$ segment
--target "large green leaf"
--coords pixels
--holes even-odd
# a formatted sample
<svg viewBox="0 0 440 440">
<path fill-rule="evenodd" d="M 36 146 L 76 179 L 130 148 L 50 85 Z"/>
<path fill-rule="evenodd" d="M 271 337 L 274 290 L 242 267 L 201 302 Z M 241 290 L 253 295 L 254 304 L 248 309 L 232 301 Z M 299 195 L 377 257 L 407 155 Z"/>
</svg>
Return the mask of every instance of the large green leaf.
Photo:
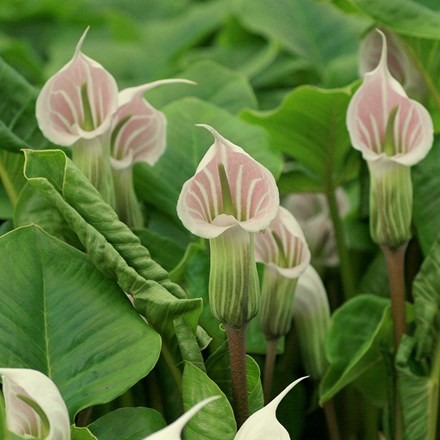
<svg viewBox="0 0 440 440">
<path fill-rule="evenodd" d="M 0 310 L 0 364 L 5 367 L 38 369 L 52 379 L 59 389 L 72 417 L 81 409 L 97 404 L 109 402 L 132 386 L 149 372 L 157 361 L 160 351 L 160 337 L 140 319 L 118 286 L 99 272 L 84 253 L 48 235 L 35 225 L 16 229 L 0 238 L 0 293 L 2 306 Z"/>
<path fill-rule="evenodd" d="M 127 407 L 118 409 L 107 414 L 92 423 L 88 426 L 89 430 L 100 440 L 141 440 L 147 436 L 165 427 L 165 422 L 161 414 L 154 410 L 149 408 L 137 407 Z"/>
<path fill-rule="evenodd" d="M 417 37 L 429 39 L 440 39 L 440 12 L 423 5 L 416 1 L 412 0 L 353 0 L 353 3 L 361 10 L 377 22 L 381 23 L 400 33 Z"/>
<path fill-rule="evenodd" d="M 440 360 L 440 351 L 438 347 L 436 349 L 435 360 L 432 364 L 430 373 L 422 372 L 419 365 L 414 362 L 414 351 L 416 344 L 415 339 L 409 336 L 404 336 L 400 346 L 396 360 L 396 366 L 398 373 L 398 385 L 402 410 L 402 414 L 405 436 L 405 440 L 438 440 L 437 426 L 438 422 L 439 394 Z"/>
<path fill-rule="evenodd" d="M 232 113 L 236 113 L 245 108 L 256 108 L 256 99 L 253 91 L 249 83 L 243 74 L 230 70 L 218 64 L 211 61 L 205 60 L 192 65 L 185 71 L 177 75 L 178 77 L 193 80 L 197 85 L 172 84 L 157 88 L 150 91 L 145 97 L 156 107 L 161 107 L 186 96 L 192 96 L 207 101 L 220 107 Z"/>
<path fill-rule="evenodd" d="M 0 58 L 0 82 L 2 85 L 0 96 L 0 149 L 5 149 L 17 152 L 22 148 L 27 147 L 37 148 L 46 145 L 47 141 L 43 137 L 37 126 L 34 114 L 35 102 L 37 93 L 36 89 L 32 86 L 13 69 Z"/>
<path fill-rule="evenodd" d="M 83 46 L 83 52 L 100 63 L 118 79 L 118 85 L 122 88 L 144 83 L 157 79 L 173 76 L 181 69 L 177 64 L 180 54 L 208 36 L 221 26 L 229 10 L 229 4 L 223 0 L 214 0 L 207 2 L 191 2 L 181 9 L 181 13 L 168 16 L 155 17 L 143 12 L 146 16 L 139 21 L 137 16 L 126 16 L 124 26 L 114 38 L 109 40 L 109 30 L 100 26 L 93 26 Z M 92 23 L 90 18 L 84 19 L 85 15 L 83 11 L 78 11 L 77 22 L 84 22 L 84 26 L 66 27 L 63 20 L 57 27 L 52 26 L 48 40 L 52 43 L 50 58 L 51 62 L 47 69 L 47 74 L 53 74 L 68 62 L 74 51 L 75 46 L 84 27 Z M 101 25 L 104 18 L 101 13 L 98 17 Z M 133 38 L 125 38 L 130 30 Z M 114 29 L 115 20 L 108 24 Z M 149 11 L 150 0 L 147 7 L 142 8 Z M 104 3 L 108 13 L 108 2 Z M 111 46 L 112 50 L 102 50 Z M 115 11 L 120 17 L 121 11 Z"/>
<path fill-rule="evenodd" d="M 440 269 L 440 234 L 438 234 L 436 239 L 432 246 L 429 254 L 424 261 L 421 268 L 414 281 L 413 286 L 414 308 L 414 314 L 416 326 L 415 337 L 417 343 L 416 354 L 418 360 L 430 360 L 434 354 L 433 349 L 439 342 L 439 335 L 440 327 L 439 323 L 440 313 L 440 281 L 439 277 Z"/>
<path fill-rule="evenodd" d="M 196 169 L 201 159 L 214 141 L 212 135 L 205 129 L 194 126 L 198 123 L 210 125 L 232 142 L 240 146 L 248 153 L 265 166 L 277 177 L 280 173 L 282 165 L 280 154 L 270 149 L 265 131 L 239 119 L 228 112 L 214 105 L 196 98 L 185 98 L 166 106 L 163 110 L 168 120 L 168 147 L 158 163 L 153 168 L 147 164 L 140 164 L 134 170 L 137 193 L 140 198 L 151 203 L 171 216 L 176 217 L 176 205 L 182 187 L 185 181 L 194 175 Z"/>
<path fill-rule="evenodd" d="M 218 386 L 204 373 L 198 368 L 190 363 L 186 363 L 183 376 L 183 387 L 182 391 L 185 411 L 204 399 L 216 395 L 220 396 L 220 398 L 212 402 L 195 415 L 188 423 L 184 431 L 186 440 L 233 440 L 236 432 L 236 424 L 232 408 L 228 400 Z"/>
<path fill-rule="evenodd" d="M 391 330 L 390 300 L 373 295 L 365 294 L 356 297 L 346 303 L 335 312 L 329 332 L 326 347 L 327 355 L 330 366 L 321 384 L 320 395 L 321 404 L 325 402 L 331 398 L 344 387 L 358 378 L 370 369 L 377 369 L 384 361 L 380 349 L 382 344 L 387 345 Z"/>
<path fill-rule="evenodd" d="M 356 51 L 358 43 L 358 37 L 367 24 L 359 18 L 345 15 L 331 5 L 321 2 L 306 0 L 278 0 L 274 2 L 270 0 L 235 0 L 234 5 L 235 14 L 241 22 L 252 31 L 263 35 L 269 39 L 279 40 L 284 48 L 294 54 L 299 55 L 310 62 L 321 74 L 325 74 L 325 68 L 338 57 L 343 57 Z"/>
<path fill-rule="evenodd" d="M 330 90 L 307 86 L 303 86 L 296 89 L 287 96 L 280 107 L 270 112 L 247 112 L 240 115 L 243 119 L 266 129 L 270 136 L 271 147 L 278 149 L 297 160 L 303 168 L 302 172 L 309 177 L 309 181 L 314 182 L 309 189 L 313 191 L 319 190 L 324 191 L 333 189 L 343 182 L 356 176 L 358 156 L 351 147 L 345 120 L 347 108 L 352 95 L 352 87 Z"/>
<path fill-rule="evenodd" d="M 164 331 L 166 327 L 172 326 L 172 319 L 179 316 L 184 316 L 191 328 L 195 331 L 201 307 L 201 300 L 188 300 L 181 287 L 171 282 L 167 272 L 151 258 L 147 249 L 141 245 L 139 240 L 124 223 L 120 222 L 116 214 L 108 204 L 104 203 L 100 195 L 87 179 L 66 156 L 62 151 L 56 150 L 37 151 L 25 150 L 25 175 L 31 185 L 41 191 L 49 203 L 59 211 L 68 225 L 77 235 L 84 248 L 98 269 L 117 281 L 123 290 L 134 297 L 136 307 L 157 330 Z"/>
</svg>

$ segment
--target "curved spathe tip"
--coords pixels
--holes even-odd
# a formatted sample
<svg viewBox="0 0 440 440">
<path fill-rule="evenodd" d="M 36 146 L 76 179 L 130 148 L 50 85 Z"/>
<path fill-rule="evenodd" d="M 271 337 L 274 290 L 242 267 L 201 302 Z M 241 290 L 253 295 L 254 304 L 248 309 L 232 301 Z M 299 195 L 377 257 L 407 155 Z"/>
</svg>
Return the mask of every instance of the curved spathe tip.
<svg viewBox="0 0 440 440">
<path fill-rule="evenodd" d="M 276 397 L 268 404 L 264 407 L 250 416 L 242 426 L 238 432 L 234 440 L 266 440 L 270 439 L 285 440 L 290 440 L 290 437 L 287 431 L 278 421 L 276 417 L 276 411 L 279 404 L 290 390 L 303 380 L 310 376 L 305 376 L 296 380 L 287 387 Z"/>
<path fill-rule="evenodd" d="M 90 26 L 87 26 L 87 27 L 80 38 L 76 46 L 74 54 L 74 58 L 78 56 L 81 51 L 82 46 L 85 39 L 90 29 Z"/>
<path fill-rule="evenodd" d="M 213 401 L 218 399 L 222 396 L 213 396 L 203 400 L 194 406 L 186 412 L 174 422 L 165 428 L 153 434 L 146 437 L 142 440 L 181 440 L 181 433 L 184 427 L 193 416 L 197 413 L 204 407 Z"/>
</svg>

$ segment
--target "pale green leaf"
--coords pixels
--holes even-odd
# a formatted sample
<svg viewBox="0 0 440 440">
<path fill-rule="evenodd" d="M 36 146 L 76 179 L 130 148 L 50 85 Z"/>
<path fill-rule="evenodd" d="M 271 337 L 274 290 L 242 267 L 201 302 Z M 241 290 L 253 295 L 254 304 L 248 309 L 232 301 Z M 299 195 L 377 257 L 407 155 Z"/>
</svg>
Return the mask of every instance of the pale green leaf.
<svg viewBox="0 0 440 440">
<path fill-rule="evenodd" d="M 357 17 L 345 15 L 331 5 L 321 2 L 306 0 L 278 0 L 274 2 L 270 0 L 234 0 L 234 15 L 247 27 L 253 32 L 264 35 L 266 38 L 279 41 L 285 49 L 309 61 L 319 71 L 324 73 L 327 65 L 337 57 L 346 55 L 357 51 L 358 37 L 368 24 Z"/>
<path fill-rule="evenodd" d="M 117 281 L 123 290 L 134 297 L 136 307 L 156 329 L 163 331 L 168 326 L 172 325 L 172 317 L 184 316 L 191 328 L 195 330 L 201 306 L 200 301 L 186 299 L 186 294 L 179 286 L 171 282 L 167 272 L 151 258 L 147 249 L 141 245 L 139 240 L 124 223 L 120 222 L 116 214 L 109 205 L 103 202 L 100 195 L 87 179 L 61 151 L 57 150 L 36 151 L 26 150 L 25 175 L 29 182 L 44 195 L 49 203 L 58 210 L 71 230 L 75 232 L 84 248 L 99 270 Z"/>
<path fill-rule="evenodd" d="M 2 306 L 0 310 L 0 364 L 4 367 L 37 369 L 51 378 L 59 389 L 72 417 L 82 409 L 97 404 L 109 402 L 121 394 L 147 374 L 154 367 L 160 352 L 160 338 L 136 313 L 117 284 L 102 275 L 84 253 L 48 235 L 36 226 L 18 228 L 0 238 L 0 293 Z"/>
<path fill-rule="evenodd" d="M 97 437 L 91 433 L 89 429 L 84 427 L 78 427 L 72 424 L 71 429 L 71 440 L 97 440 Z"/>
<path fill-rule="evenodd" d="M 152 90 L 145 95 L 148 100 L 153 106 L 161 108 L 163 106 L 186 96 L 192 96 L 216 105 L 221 108 L 235 114 L 244 108 L 256 108 L 256 99 L 253 91 L 248 81 L 244 75 L 229 69 L 211 61 L 205 60 L 192 65 L 186 70 L 176 75 L 179 78 L 183 78 L 195 81 L 197 85 L 181 84 L 172 84 L 157 88 Z"/>
</svg>

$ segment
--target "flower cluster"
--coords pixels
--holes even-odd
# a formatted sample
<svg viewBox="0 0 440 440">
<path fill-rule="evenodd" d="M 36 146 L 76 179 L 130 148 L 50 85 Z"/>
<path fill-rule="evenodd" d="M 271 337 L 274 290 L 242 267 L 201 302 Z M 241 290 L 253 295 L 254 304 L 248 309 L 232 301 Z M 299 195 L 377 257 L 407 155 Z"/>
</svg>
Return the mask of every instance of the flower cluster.
<svg viewBox="0 0 440 440">
<path fill-rule="evenodd" d="M 73 58 L 59 71 L 46 82 L 38 97 L 36 107 L 36 115 L 39 126 L 44 135 L 56 145 L 72 147 L 73 160 L 99 191 L 104 199 L 115 208 L 121 219 L 131 226 L 142 226 L 143 221 L 141 212 L 134 192 L 132 180 L 132 168 L 135 163 L 142 162 L 154 165 L 163 153 L 166 145 L 166 119 L 163 113 L 153 107 L 143 96 L 145 92 L 160 85 L 178 82 L 192 83 L 191 81 L 180 79 L 162 80 L 123 90 L 118 93 L 116 81 L 100 64 L 82 53 L 81 48 L 87 33 L 87 30 L 81 38 L 76 48 Z"/>
</svg>

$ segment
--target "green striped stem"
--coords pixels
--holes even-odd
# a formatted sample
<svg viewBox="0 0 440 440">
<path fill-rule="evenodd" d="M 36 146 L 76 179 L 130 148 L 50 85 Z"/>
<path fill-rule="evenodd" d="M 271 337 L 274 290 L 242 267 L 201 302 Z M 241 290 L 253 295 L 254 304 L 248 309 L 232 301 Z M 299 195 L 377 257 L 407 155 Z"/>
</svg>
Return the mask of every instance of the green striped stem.
<svg viewBox="0 0 440 440">
<path fill-rule="evenodd" d="M 211 260 L 209 286 L 209 297 L 211 310 L 214 316 L 224 324 L 239 330 L 257 314 L 259 299 L 259 282 L 254 253 L 254 239 L 253 234 L 247 232 L 237 225 L 230 228 L 218 237 L 210 240 Z"/>
<path fill-rule="evenodd" d="M 407 242 L 411 237 L 411 231 L 412 205 L 413 195 L 410 168 L 390 160 L 379 163 L 371 161 L 368 163 L 371 177 L 370 196 L 370 231 L 373 241 L 382 246 L 394 249 Z"/>
</svg>

